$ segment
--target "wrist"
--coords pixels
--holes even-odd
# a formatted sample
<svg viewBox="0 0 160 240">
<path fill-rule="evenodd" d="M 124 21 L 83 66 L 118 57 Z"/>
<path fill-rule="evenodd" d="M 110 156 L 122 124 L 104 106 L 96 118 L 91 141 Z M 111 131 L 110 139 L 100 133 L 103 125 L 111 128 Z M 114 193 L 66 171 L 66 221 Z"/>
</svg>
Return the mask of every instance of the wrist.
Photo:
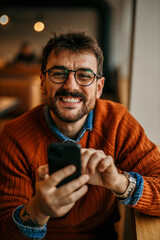
<svg viewBox="0 0 160 240">
<path fill-rule="evenodd" d="M 124 171 L 122 174 L 124 176 L 125 176 L 128 181 L 128 185 L 126 189 L 123 193 L 115 192 L 117 191 L 112 191 L 115 196 L 123 199 L 130 197 L 131 197 L 135 190 L 136 186 L 137 183 L 136 178 L 135 178 L 129 173 Z"/>
<path fill-rule="evenodd" d="M 39 206 L 39 199 L 38 199 L 35 197 L 33 197 L 30 203 L 31 204 L 30 209 L 31 207 L 32 212 L 34 215 L 35 219 L 38 219 L 38 222 L 44 225 L 47 223 L 50 217 L 50 216 L 45 215 L 42 211 L 41 206 L 40 204 Z"/>
<path fill-rule="evenodd" d="M 126 191 L 129 184 L 129 181 L 123 174 L 119 173 L 118 176 L 117 180 L 114 185 L 112 189 L 111 188 L 112 192 L 114 192 L 118 194 L 122 194 Z"/>
<path fill-rule="evenodd" d="M 24 225 L 32 227 L 41 227 L 45 226 L 49 219 L 49 216 L 47 216 L 42 213 L 36 200 L 34 196 L 22 209 L 20 213 L 20 218 Z"/>
</svg>

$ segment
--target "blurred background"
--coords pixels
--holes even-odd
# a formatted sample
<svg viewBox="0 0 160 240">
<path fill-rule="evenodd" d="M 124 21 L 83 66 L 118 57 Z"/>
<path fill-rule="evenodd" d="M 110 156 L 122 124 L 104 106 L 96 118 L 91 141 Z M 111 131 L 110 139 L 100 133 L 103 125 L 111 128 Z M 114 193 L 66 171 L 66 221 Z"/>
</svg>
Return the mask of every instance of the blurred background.
<svg viewBox="0 0 160 240">
<path fill-rule="evenodd" d="M 131 42 L 132 10 L 133 4 L 132 0 L 74 0 L 60 1 L 45 1 L 41 2 L 37 1 L 7 1 L 1 2 L 0 13 L 0 96 L 11 96 L 16 97 L 19 103 L 14 113 L 21 114 L 31 108 L 43 101 L 42 97 L 39 90 L 39 73 L 41 58 L 41 51 L 51 36 L 53 31 L 59 31 L 76 30 L 85 31 L 89 34 L 95 36 L 104 54 L 104 75 L 106 79 L 103 95 L 103 98 L 108 98 L 123 103 L 126 107 L 128 103 L 129 65 Z"/>
<path fill-rule="evenodd" d="M 18 116 L 44 101 L 40 91 L 40 83 L 39 76 L 42 50 L 54 31 L 80 30 L 95 36 L 104 54 L 104 75 L 106 79 L 102 98 L 109 99 L 119 102 L 129 109 L 129 110 L 142 125 L 150 139 L 159 146 L 160 144 L 160 50 L 160 0 L 82 0 L 52 1 L 48 0 L 42 1 L 10 1 L 6 0 L 1 2 L 0 9 L 0 133 L 6 122 Z M 123 210 L 122 219 L 121 223 L 117 227 L 119 234 L 119 240 L 125 239 L 132 239 L 133 235 L 131 228 L 129 212 Z"/>
</svg>

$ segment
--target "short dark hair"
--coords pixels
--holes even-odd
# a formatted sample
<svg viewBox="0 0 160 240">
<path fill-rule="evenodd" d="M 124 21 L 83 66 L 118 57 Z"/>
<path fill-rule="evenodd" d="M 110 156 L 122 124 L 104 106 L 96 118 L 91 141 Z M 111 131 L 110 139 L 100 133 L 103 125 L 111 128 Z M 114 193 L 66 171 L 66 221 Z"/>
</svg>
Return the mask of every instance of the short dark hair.
<svg viewBox="0 0 160 240">
<path fill-rule="evenodd" d="M 44 48 L 43 50 L 42 57 L 41 72 L 44 73 L 44 71 L 46 68 L 48 57 L 51 51 L 54 50 L 55 54 L 57 54 L 61 51 L 65 49 L 68 49 L 74 52 L 78 52 L 86 50 L 89 51 L 93 52 L 95 54 L 97 61 L 97 67 L 98 65 L 97 74 L 100 76 L 104 75 L 103 74 L 103 55 L 102 51 L 98 45 L 97 41 L 92 37 L 83 32 L 71 32 L 67 33 L 60 33 L 62 34 L 53 33 L 54 35 L 54 37 L 49 40 L 47 44 Z"/>
</svg>

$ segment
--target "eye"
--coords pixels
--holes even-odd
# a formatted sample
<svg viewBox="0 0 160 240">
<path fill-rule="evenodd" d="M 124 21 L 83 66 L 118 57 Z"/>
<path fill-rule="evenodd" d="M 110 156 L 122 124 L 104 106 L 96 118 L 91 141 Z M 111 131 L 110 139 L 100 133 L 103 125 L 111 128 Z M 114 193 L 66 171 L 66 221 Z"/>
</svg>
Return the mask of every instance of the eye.
<svg viewBox="0 0 160 240">
<path fill-rule="evenodd" d="M 51 78 L 62 79 L 63 77 L 63 79 L 67 77 L 67 75 L 66 71 L 62 70 L 54 69 L 50 71 L 50 76 Z"/>
<path fill-rule="evenodd" d="M 86 74 L 85 76 L 85 74 L 81 74 L 77 77 L 84 79 L 90 79 L 91 77 L 91 76 Z"/>
<path fill-rule="evenodd" d="M 77 72 L 77 78 L 84 81 L 85 80 L 89 80 L 93 78 L 94 77 L 92 72 L 90 71 L 81 71 L 81 70 Z"/>
</svg>

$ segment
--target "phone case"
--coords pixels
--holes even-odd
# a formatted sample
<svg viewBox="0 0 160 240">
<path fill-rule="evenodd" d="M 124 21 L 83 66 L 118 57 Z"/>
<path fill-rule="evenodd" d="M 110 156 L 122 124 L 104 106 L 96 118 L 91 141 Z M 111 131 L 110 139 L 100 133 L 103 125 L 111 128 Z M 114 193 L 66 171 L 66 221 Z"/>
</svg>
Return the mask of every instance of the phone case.
<svg viewBox="0 0 160 240">
<path fill-rule="evenodd" d="M 74 179 L 78 178 L 81 174 L 81 169 L 80 150 L 80 145 L 72 143 L 52 143 L 48 145 L 47 152 L 48 156 L 49 172 L 51 174 L 69 165 L 75 165 L 76 167 L 76 171 L 71 175 L 66 178 L 60 182 L 57 186 L 58 187 L 71 181 Z"/>
</svg>

